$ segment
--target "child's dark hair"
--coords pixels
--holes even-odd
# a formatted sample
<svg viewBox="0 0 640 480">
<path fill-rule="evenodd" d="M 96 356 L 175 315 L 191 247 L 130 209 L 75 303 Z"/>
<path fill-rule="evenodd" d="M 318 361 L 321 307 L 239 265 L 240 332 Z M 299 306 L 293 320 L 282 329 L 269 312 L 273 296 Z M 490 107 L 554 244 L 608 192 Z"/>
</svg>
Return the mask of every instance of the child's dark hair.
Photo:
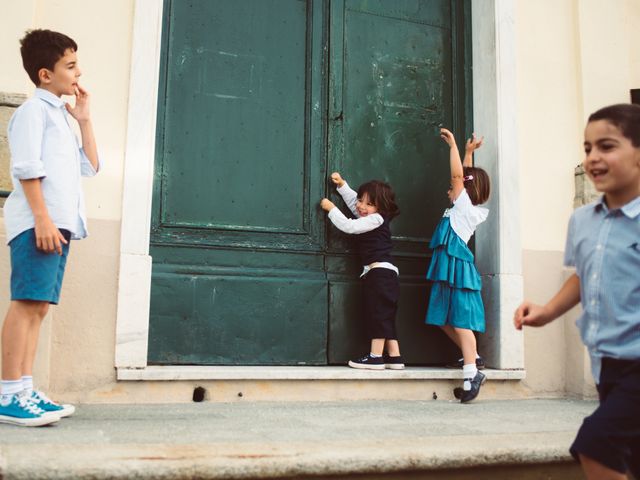
<svg viewBox="0 0 640 480">
<path fill-rule="evenodd" d="M 379 214 L 389 219 L 399 215 L 400 211 L 395 199 L 395 194 L 389 184 L 378 180 L 372 180 L 361 185 L 358 189 L 357 194 L 358 198 L 362 198 L 364 194 L 367 194 L 370 202 L 376 207 Z"/>
<path fill-rule="evenodd" d="M 463 167 L 464 182 L 464 186 L 470 198 L 473 205 L 480 205 L 485 203 L 489 199 L 490 193 L 490 179 L 487 173 L 484 169 L 477 167 Z"/>
<path fill-rule="evenodd" d="M 30 78 L 36 86 L 40 85 L 38 73 L 40 69 L 45 68 L 52 71 L 57 61 L 64 56 L 66 51 L 70 49 L 74 51 L 78 50 L 76 42 L 69 37 L 61 33 L 49 30 L 39 29 L 27 31 L 25 35 L 20 41 L 21 46 L 20 50 L 24 67 Z"/>
<path fill-rule="evenodd" d="M 640 105 L 634 104 L 615 104 L 598 110 L 589 116 L 588 122 L 601 120 L 605 120 L 616 126 L 622 132 L 623 136 L 630 140 L 634 147 L 640 147 Z"/>
</svg>

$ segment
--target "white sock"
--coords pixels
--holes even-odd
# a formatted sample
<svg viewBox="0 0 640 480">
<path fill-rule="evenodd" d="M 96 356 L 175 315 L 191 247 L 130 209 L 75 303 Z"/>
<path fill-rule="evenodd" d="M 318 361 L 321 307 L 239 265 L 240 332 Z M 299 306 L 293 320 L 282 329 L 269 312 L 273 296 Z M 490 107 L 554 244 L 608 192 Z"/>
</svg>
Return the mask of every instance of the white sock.
<svg viewBox="0 0 640 480">
<path fill-rule="evenodd" d="M 378 358 L 382 357 L 382 355 L 378 355 L 373 353 L 370 353 L 370 357 L 374 358 Z"/>
<path fill-rule="evenodd" d="M 0 402 L 4 407 L 10 403 L 13 396 L 16 395 L 22 391 L 22 380 L 2 380 L 0 383 Z"/>
<path fill-rule="evenodd" d="M 463 365 L 463 378 L 464 376 L 463 390 L 468 391 L 472 388 L 471 387 L 470 380 L 474 378 L 477 373 L 477 369 L 475 363 Z"/>
<path fill-rule="evenodd" d="M 21 377 L 22 385 L 22 390 L 29 396 L 32 394 L 33 390 L 33 377 L 31 376 L 23 376 Z"/>
<path fill-rule="evenodd" d="M 481 358 L 479 354 L 476 354 L 476 359 L 477 359 Z M 458 361 L 464 361 L 464 358 L 462 357 L 458 359 L 460 360 Z"/>
</svg>

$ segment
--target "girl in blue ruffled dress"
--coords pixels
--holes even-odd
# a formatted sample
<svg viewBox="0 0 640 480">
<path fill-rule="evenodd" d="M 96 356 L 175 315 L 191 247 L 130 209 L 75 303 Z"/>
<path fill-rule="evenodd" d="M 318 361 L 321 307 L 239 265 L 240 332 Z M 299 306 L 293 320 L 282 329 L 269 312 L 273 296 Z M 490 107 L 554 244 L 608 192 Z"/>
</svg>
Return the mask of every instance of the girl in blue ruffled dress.
<svg viewBox="0 0 640 480">
<path fill-rule="evenodd" d="M 447 194 L 453 206 L 446 210 L 434 233 L 430 243 L 433 254 L 426 278 L 433 282 L 426 319 L 426 324 L 439 326 L 462 350 L 464 386 L 454 390 L 455 396 L 465 403 L 476 398 L 486 377 L 477 369 L 476 360 L 478 356 L 474 332 L 485 332 L 484 308 L 481 296 L 481 278 L 474 264 L 474 257 L 467 245 L 477 226 L 487 219 L 489 209 L 479 206 L 487 201 L 490 193 L 490 180 L 485 170 L 473 166 L 473 152 L 481 146 L 483 139 L 476 139 L 475 134 L 467 141 L 464 162 L 462 162 L 453 134 L 447 129 L 441 128 L 441 137 L 450 147 L 451 184 Z"/>
</svg>

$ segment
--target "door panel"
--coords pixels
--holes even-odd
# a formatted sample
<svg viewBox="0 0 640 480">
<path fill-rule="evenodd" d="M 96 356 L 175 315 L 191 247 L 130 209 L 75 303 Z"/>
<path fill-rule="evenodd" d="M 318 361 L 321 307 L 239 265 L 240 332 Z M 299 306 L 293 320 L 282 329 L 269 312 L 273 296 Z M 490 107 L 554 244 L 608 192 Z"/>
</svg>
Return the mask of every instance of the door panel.
<svg viewBox="0 0 640 480">
<path fill-rule="evenodd" d="M 323 165 L 321 94 L 322 42 L 322 10 L 311 3 L 298 0 L 227 1 L 223 0 L 167 1 L 162 72 L 164 85 L 160 95 L 160 110 L 153 223 L 154 243 L 164 242 L 247 247 L 272 245 L 320 250 L 322 233 L 315 201 L 323 192 L 317 181 Z"/>
<path fill-rule="evenodd" d="M 278 276 L 274 277 L 257 275 L 249 273 L 244 277 L 236 275 L 188 275 L 164 274 L 156 272 L 154 276 L 155 301 L 151 313 L 155 321 L 150 333 L 150 351 L 169 352 L 163 360 L 172 364 L 221 364 L 233 359 L 235 363 L 250 365 L 295 364 L 326 364 L 326 282 L 322 279 Z M 296 335 L 302 320 L 306 330 L 305 335 Z M 167 331 L 176 331 L 176 335 L 166 335 Z M 293 336 L 296 342 L 286 341 Z"/>
<path fill-rule="evenodd" d="M 187 2 L 172 2 L 174 18 L 181 19 L 172 24 L 172 41 L 181 45 L 169 46 L 171 71 L 167 79 L 167 114 L 165 118 L 165 166 L 163 174 L 162 222 L 164 226 L 190 226 L 201 228 L 259 230 L 273 232 L 304 232 L 305 182 L 309 166 L 305 165 L 306 5 L 300 1 L 262 0 L 258 2 L 201 2 L 199 9 L 191 8 Z M 210 28 L 193 28 L 205 17 Z M 243 24 L 251 28 L 251 34 L 239 27 Z M 247 191 L 251 192 L 251 201 L 244 200 Z"/>
<path fill-rule="evenodd" d="M 465 125 L 454 125 L 454 110 L 465 105 L 453 105 L 452 28 L 449 18 L 448 28 L 418 22 L 429 13 L 437 20 L 450 16 L 449 2 L 406 1 L 401 2 L 377 2 L 347 1 L 342 8 L 335 1 L 332 23 L 343 23 L 345 28 L 331 39 L 336 45 L 344 44 L 344 49 L 332 50 L 332 95 L 330 159 L 332 168 L 343 171 L 354 187 L 372 178 L 379 178 L 389 182 L 396 191 L 398 203 L 405 214 L 393 220 L 394 236 L 399 241 L 407 241 L 400 247 L 416 252 L 421 251 L 448 202 L 446 194 L 449 183 L 449 167 L 446 146 L 439 138 L 439 126 L 443 125 L 455 130 Z M 344 248 L 343 238 L 334 238 L 330 230 L 330 247 Z M 415 21 L 408 16 L 410 12 L 417 12 Z"/>
<path fill-rule="evenodd" d="M 391 224 L 394 241 L 394 258 L 401 272 L 401 296 L 397 321 L 402 353 L 409 363 L 433 363 L 456 354 L 439 330 L 424 326 L 429 288 L 424 278 L 430 254 L 428 247 L 430 237 L 448 202 L 446 194 L 449 183 L 448 147 L 439 139 L 439 127 L 444 124 L 458 133 L 465 133 L 459 119 L 464 117 L 465 106 L 456 93 L 465 91 L 463 85 L 457 85 L 463 77 L 455 77 L 457 31 L 456 15 L 460 14 L 449 1 L 404 0 L 398 2 L 348 0 L 332 3 L 332 25 L 340 25 L 332 33 L 331 61 L 329 171 L 339 170 L 355 190 L 359 184 L 374 178 L 389 182 L 395 190 L 402 213 Z M 341 363 L 358 353 L 360 329 L 353 328 L 355 312 L 337 308 L 330 318 L 329 363 Z M 328 231 L 328 253 L 339 259 L 343 251 L 353 251 L 353 239 L 333 228 Z M 356 288 L 358 264 L 354 262 L 350 280 L 330 282 L 330 299 L 343 299 Z M 340 278 L 346 273 L 341 262 L 327 261 L 329 279 Z M 339 195 L 332 193 L 337 205 L 342 205 Z"/>
<path fill-rule="evenodd" d="M 328 291 L 322 263 L 323 224 L 316 203 L 323 193 L 324 157 L 321 72 L 324 21 L 322 4 L 299 0 L 223 1 L 201 0 L 188 2 L 167 0 L 159 120 L 151 247 L 153 262 L 149 362 L 156 364 L 325 364 Z"/>
</svg>

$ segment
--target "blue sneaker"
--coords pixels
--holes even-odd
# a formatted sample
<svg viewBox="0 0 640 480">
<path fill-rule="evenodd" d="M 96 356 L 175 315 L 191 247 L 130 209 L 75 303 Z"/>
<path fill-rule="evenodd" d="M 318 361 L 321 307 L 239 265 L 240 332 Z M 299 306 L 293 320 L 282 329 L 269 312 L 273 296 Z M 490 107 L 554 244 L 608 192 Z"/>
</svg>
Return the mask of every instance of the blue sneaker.
<svg viewBox="0 0 640 480">
<path fill-rule="evenodd" d="M 30 398 L 24 395 L 13 395 L 9 404 L 5 405 L 0 404 L 0 423 L 7 423 L 15 425 L 33 427 L 46 425 L 57 422 L 61 418 L 57 414 L 45 411 L 33 403 Z"/>
<path fill-rule="evenodd" d="M 41 391 L 33 390 L 30 399 L 38 407 L 46 412 L 53 412 L 61 418 L 71 416 L 75 411 L 75 406 L 68 404 L 59 404 L 51 400 Z"/>
</svg>

